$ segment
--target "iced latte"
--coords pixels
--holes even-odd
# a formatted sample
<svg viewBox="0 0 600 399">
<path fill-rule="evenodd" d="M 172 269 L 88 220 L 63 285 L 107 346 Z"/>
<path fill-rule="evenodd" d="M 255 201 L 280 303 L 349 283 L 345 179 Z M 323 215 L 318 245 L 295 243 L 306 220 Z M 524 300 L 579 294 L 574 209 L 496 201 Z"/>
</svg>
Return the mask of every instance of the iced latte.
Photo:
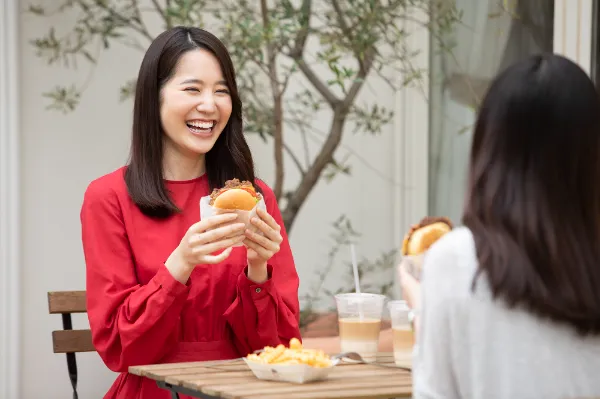
<svg viewBox="0 0 600 399">
<path fill-rule="evenodd" d="M 410 309 L 405 301 L 398 300 L 388 302 L 388 308 L 390 313 L 392 326 L 393 342 L 394 357 L 396 365 L 407 367 L 412 363 L 412 356 L 414 344 L 414 333 L 409 318 Z"/>
<path fill-rule="evenodd" d="M 355 352 L 361 355 L 366 362 L 375 362 L 377 354 L 382 313 L 385 301 L 385 297 L 381 295 L 363 293 L 359 294 L 353 293 L 341 294 L 335 297 L 338 311 L 339 332 L 341 349 L 342 352 Z"/>
</svg>

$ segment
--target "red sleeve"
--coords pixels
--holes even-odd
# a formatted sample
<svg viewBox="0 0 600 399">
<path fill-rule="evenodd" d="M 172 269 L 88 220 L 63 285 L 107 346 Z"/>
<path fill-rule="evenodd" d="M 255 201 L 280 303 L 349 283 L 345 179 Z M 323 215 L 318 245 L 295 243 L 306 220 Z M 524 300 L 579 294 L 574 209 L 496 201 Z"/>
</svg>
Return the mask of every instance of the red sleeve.
<svg viewBox="0 0 600 399">
<path fill-rule="evenodd" d="M 86 265 L 86 282 L 87 308 L 94 346 L 105 363 L 111 370 L 118 372 L 127 371 L 129 366 L 157 362 L 175 343 L 179 316 L 185 302 L 189 287 L 175 280 L 163 264 L 157 265 L 158 273 L 145 285 L 140 285 L 137 280 L 119 199 L 113 188 L 96 181 L 91 184 L 85 194 L 80 216 L 82 225 L 82 239 Z"/>
<path fill-rule="evenodd" d="M 281 233 L 283 240 L 280 246 L 280 251 L 271 258 L 268 263 L 269 280 L 260 284 L 256 284 L 247 278 L 247 266 L 239 276 L 237 284 L 237 297 L 233 303 L 226 312 L 225 316 L 234 333 L 236 345 L 243 356 L 267 345 L 275 346 L 281 343 L 288 345 L 291 338 L 301 338 L 299 327 L 299 306 L 298 293 L 299 281 L 287 235 L 277 203 L 271 189 L 264 184 L 259 183 L 263 191 L 267 210 L 281 227 Z"/>
</svg>

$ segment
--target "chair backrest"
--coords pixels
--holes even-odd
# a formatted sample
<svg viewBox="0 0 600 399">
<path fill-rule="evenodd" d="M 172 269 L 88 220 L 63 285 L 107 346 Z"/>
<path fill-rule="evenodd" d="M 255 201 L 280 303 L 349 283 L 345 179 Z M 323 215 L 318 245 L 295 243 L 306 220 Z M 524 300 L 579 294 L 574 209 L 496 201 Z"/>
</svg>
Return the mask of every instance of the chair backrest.
<svg viewBox="0 0 600 399">
<path fill-rule="evenodd" d="M 85 291 L 62 291 L 58 292 L 48 292 L 49 314 L 61 314 L 63 318 L 63 330 L 57 330 L 52 332 L 53 344 L 53 349 L 54 353 L 67 353 L 88 352 L 95 351 L 92 341 L 91 332 L 89 329 L 77 330 L 73 330 L 71 316 L 74 313 L 86 313 L 86 295 Z"/>
<path fill-rule="evenodd" d="M 96 351 L 93 345 L 91 333 L 90 329 L 73 330 L 71 314 L 76 313 L 86 313 L 86 295 L 85 291 L 60 291 L 56 292 L 48 292 L 48 305 L 50 314 L 61 314 L 62 318 L 63 330 L 58 330 L 52 331 L 52 335 L 53 349 L 54 353 L 66 353 L 69 376 L 73 390 L 73 398 L 78 399 L 77 388 L 77 377 L 78 377 L 75 353 L 82 352 L 92 352 Z"/>
</svg>

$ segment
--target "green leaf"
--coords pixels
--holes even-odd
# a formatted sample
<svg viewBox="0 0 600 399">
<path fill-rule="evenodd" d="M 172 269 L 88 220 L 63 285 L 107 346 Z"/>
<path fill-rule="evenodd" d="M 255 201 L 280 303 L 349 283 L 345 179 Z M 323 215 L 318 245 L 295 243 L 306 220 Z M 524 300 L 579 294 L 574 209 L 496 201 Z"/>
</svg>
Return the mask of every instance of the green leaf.
<svg viewBox="0 0 600 399">
<path fill-rule="evenodd" d="M 120 101 L 122 102 L 134 96 L 136 87 L 136 79 L 131 79 L 122 86 L 121 85 L 120 92 Z"/>
<path fill-rule="evenodd" d="M 44 92 L 42 96 L 49 99 L 53 101 L 45 108 L 49 109 L 61 111 L 65 114 L 74 110 L 78 104 L 80 100 L 81 94 L 79 90 L 73 85 L 69 87 L 56 86 L 53 90 L 45 93 Z"/>
<path fill-rule="evenodd" d="M 28 12 L 38 16 L 42 16 L 45 15 L 45 10 L 42 6 L 38 5 L 30 5 L 28 8 Z"/>
</svg>

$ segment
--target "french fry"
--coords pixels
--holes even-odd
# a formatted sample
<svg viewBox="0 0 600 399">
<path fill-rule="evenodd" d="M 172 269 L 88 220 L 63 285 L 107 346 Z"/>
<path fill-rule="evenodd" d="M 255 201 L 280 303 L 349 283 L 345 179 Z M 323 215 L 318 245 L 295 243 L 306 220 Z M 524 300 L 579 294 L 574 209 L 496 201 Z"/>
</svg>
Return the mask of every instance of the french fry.
<svg viewBox="0 0 600 399">
<path fill-rule="evenodd" d="M 289 347 L 291 349 L 302 349 L 302 345 L 299 339 L 298 339 L 294 337 L 290 340 Z"/>
<path fill-rule="evenodd" d="M 313 367 L 320 368 L 330 367 L 332 363 L 331 359 L 322 350 L 312 349 L 305 349 L 298 338 L 291 338 L 288 348 L 281 344 L 276 347 L 267 346 L 263 348 L 263 351 L 258 354 L 248 354 L 247 359 L 254 362 L 265 364 L 289 365 L 296 364 L 305 364 Z"/>
</svg>

